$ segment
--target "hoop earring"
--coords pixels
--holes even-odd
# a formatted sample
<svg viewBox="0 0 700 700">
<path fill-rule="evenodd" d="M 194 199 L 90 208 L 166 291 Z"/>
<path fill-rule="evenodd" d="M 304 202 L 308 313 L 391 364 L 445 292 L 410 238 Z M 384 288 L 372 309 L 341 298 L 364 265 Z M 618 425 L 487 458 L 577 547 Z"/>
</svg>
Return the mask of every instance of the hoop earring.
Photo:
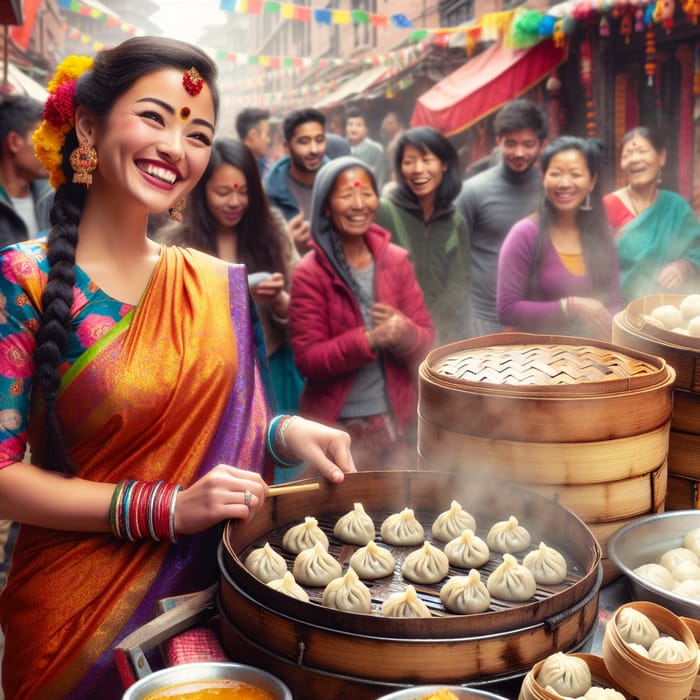
<svg viewBox="0 0 700 700">
<path fill-rule="evenodd" d="M 169 215 L 171 220 L 179 223 L 183 223 L 183 211 L 187 202 L 182 198 L 177 200 L 169 210 Z"/>
<path fill-rule="evenodd" d="M 658 186 L 659 185 L 662 183 L 663 177 L 663 169 L 659 169 L 659 173 L 658 171 L 656 182 Z"/>
<path fill-rule="evenodd" d="M 73 184 L 82 184 L 88 187 L 92 184 L 92 173 L 96 170 L 98 163 L 98 157 L 96 149 L 86 141 L 82 141 L 71 153 L 69 160 L 74 172 L 72 180 Z"/>
<path fill-rule="evenodd" d="M 588 192 L 584 201 L 580 206 L 580 210 L 583 211 L 591 211 L 593 207 L 592 208 L 591 201 L 591 194 L 592 193 Z"/>
</svg>

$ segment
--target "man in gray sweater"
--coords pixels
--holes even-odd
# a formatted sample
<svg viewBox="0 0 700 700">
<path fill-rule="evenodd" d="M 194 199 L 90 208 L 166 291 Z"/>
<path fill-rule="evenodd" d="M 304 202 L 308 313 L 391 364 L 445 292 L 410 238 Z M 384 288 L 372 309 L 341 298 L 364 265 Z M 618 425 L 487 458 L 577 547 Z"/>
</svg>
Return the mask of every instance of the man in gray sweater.
<svg viewBox="0 0 700 700">
<path fill-rule="evenodd" d="M 520 219 L 535 211 L 542 193 L 541 174 L 536 164 L 544 144 L 548 129 L 546 113 L 537 105 L 526 99 L 517 99 L 506 104 L 498 113 L 494 122 L 497 146 L 500 151 L 500 162 L 465 181 L 461 193 L 456 201 L 457 208 L 467 222 L 470 233 L 472 276 L 471 300 L 472 304 L 472 336 L 478 336 L 502 331 L 503 327 L 499 322 L 496 305 L 496 281 L 499 252 L 504 239 L 513 224 Z"/>
</svg>

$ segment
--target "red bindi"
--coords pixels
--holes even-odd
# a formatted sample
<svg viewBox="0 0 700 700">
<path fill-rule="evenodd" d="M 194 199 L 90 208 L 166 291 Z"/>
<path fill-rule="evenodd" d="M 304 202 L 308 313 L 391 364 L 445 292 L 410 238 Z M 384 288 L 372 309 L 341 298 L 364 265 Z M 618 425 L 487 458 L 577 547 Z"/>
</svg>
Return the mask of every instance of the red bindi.
<svg viewBox="0 0 700 700">
<path fill-rule="evenodd" d="M 239 184 L 237 183 L 233 183 L 233 189 L 236 190 L 239 188 Z"/>
<path fill-rule="evenodd" d="M 359 188 L 361 187 L 361 183 L 359 181 L 355 181 L 353 185 L 355 188 Z"/>
<path fill-rule="evenodd" d="M 190 108 L 186 106 L 183 106 L 180 111 L 180 116 L 182 120 L 186 119 L 190 116 L 191 112 Z"/>
</svg>

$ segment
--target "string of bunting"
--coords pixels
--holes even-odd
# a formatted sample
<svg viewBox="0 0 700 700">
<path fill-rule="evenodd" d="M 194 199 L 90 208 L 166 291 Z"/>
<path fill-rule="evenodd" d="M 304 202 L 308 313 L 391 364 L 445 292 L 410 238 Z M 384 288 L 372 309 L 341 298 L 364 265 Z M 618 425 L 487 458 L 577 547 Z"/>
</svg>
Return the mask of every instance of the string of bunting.
<svg viewBox="0 0 700 700">
<path fill-rule="evenodd" d="M 119 29 L 124 32 L 132 36 L 145 34 L 132 24 L 122 21 L 120 18 L 84 4 L 78 0 L 58 0 L 58 8 L 62 10 L 103 22 L 107 27 Z"/>
<path fill-rule="evenodd" d="M 274 0 L 220 0 L 220 9 L 224 11 L 255 15 L 266 14 L 278 14 L 284 19 L 307 23 L 313 22 L 327 26 L 356 24 L 361 25 L 369 25 L 374 28 L 385 29 L 391 26 L 403 29 L 411 29 L 415 25 L 403 14 L 385 15 L 367 12 L 363 10 L 348 10 L 324 8 L 314 8 L 304 5 L 300 5 Z"/>
</svg>

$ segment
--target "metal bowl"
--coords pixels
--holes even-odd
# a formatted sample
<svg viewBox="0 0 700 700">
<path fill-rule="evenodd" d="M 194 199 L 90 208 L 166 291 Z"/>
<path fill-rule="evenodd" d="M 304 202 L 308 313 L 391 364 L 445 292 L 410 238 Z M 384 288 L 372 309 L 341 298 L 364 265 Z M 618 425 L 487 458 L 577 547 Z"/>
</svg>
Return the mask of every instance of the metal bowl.
<svg viewBox="0 0 700 700">
<path fill-rule="evenodd" d="M 643 564 L 657 563 L 664 552 L 674 547 L 682 547 L 685 534 L 691 530 L 700 527 L 700 510 L 669 511 L 644 518 L 625 526 L 613 534 L 607 544 L 607 555 L 627 577 L 632 598 L 638 600 L 646 600 L 660 604 L 678 615 L 700 619 L 700 602 L 696 602 L 658 587 L 634 573 L 633 569 Z"/>
<path fill-rule="evenodd" d="M 177 665 L 163 670 L 157 671 L 138 681 L 127 689 L 121 700 L 143 700 L 150 694 L 174 685 L 192 682 L 200 682 L 209 680 L 218 681 L 224 679 L 241 681 L 257 687 L 266 691 L 272 696 L 273 700 L 294 700 L 290 690 L 282 681 L 267 672 L 251 666 L 236 663 L 203 662 Z"/>
<path fill-rule="evenodd" d="M 396 691 L 378 698 L 378 700 L 421 700 L 441 690 L 447 690 L 452 692 L 461 700 L 483 699 L 498 700 L 506 700 L 501 696 L 486 691 L 473 689 L 461 686 L 449 685 L 422 685 Z"/>
</svg>

